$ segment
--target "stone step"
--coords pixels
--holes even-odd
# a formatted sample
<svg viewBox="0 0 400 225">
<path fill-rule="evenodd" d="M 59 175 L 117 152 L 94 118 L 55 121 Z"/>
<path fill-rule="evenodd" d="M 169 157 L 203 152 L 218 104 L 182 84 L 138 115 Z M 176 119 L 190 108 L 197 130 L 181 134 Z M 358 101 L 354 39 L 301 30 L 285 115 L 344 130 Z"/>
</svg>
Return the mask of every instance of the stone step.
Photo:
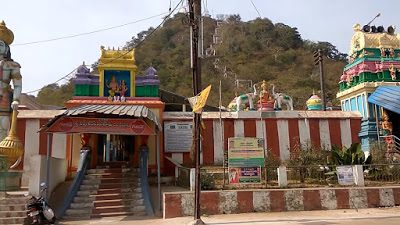
<svg viewBox="0 0 400 225">
<path fill-rule="evenodd" d="M 26 207 L 25 204 L 14 204 L 10 205 L 0 205 L 0 211 L 24 211 Z"/>
<path fill-rule="evenodd" d="M 129 206 L 144 205 L 144 200 L 142 199 L 114 199 L 110 200 L 98 200 L 94 201 L 94 208 L 99 207 L 116 206 L 120 206 L 124 205 L 125 206 Z"/>
<path fill-rule="evenodd" d="M 137 187 L 123 188 L 106 188 L 98 189 L 97 194 L 101 195 L 102 194 L 122 193 L 141 193 L 142 190 L 141 187 L 135 186 Z"/>
<path fill-rule="evenodd" d="M 118 205 L 120 206 L 110 206 L 100 207 L 96 207 L 92 209 L 92 214 L 112 213 L 129 212 L 131 212 L 130 211 L 129 207 Z"/>
<path fill-rule="evenodd" d="M 107 173 L 105 174 L 89 174 L 85 175 L 85 179 L 89 179 L 91 180 L 95 179 L 112 178 L 129 178 L 138 177 L 138 175 L 137 174 L 121 173 Z"/>
<path fill-rule="evenodd" d="M 138 183 L 140 179 L 138 178 L 125 179 L 119 178 L 103 178 L 99 179 L 84 179 L 82 182 L 82 184 L 88 185 L 87 184 L 91 185 L 102 184 L 115 184 L 134 183 Z"/>
<path fill-rule="evenodd" d="M 95 189 L 91 189 L 93 190 L 80 190 L 77 192 L 77 196 L 82 197 L 88 196 L 91 195 L 97 194 L 98 191 Z"/>
<path fill-rule="evenodd" d="M 112 162 L 105 162 L 101 165 L 97 165 L 97 168 L 130 168 L 129 165 L 131 163 L 124 161 L 114 161 Z"/>
<path fill-rule="evenodd" d="M 91 214 L 83 214 L 81 215 L 77 214 L 75 215 L 64 215 L 62 218 L 62 219 L 71 221 L 76 220 L 89 220 L 91 218 Z"/>
<path fill-rule="evenodd" d="M 95 199 L 95 197 L 85 197 L 75 196 L 73 200 L 73 203 L 92 203 Z"/>
<path fill-rule="evenodd" d="M 24 197 L 12 198 L 13 197 L 9 198 L 0 199 L 0 205 L 18 205 L 25 204 L 28 200 L 29 199 L 31 198 L 29 197 Z"/>
<path fill-rule="evenodd" d="M 122 199 L 141 199 L 142 197 L 142 193 L 113 193 L 115 194 L 111 194 L 93 195 L 89 197 L 95 197 L 95 201 L 105 200 Z"/>
<path fill-rule="evenodd" d="M 140 182 L 127 182 L 123 183 L 107 184 L 90 184 L 90 182 L 85 182 L 88 184 L 81 184 L 80 189 L 82 191 L 100 190 L 105 189 L 114 189 L 118 188 L 122 189 L 131 188 L 136 188 L 140 187 Z"/>
<path fill-rule="evenodd" d="M 71 209 L 89 208 L 93 208 L 94 207 L 94 203 L 92 202 L 86 202 L 80 203 L 72 202 L 70 206 Z"/>
<path fill-rule="evenodd" d="M 25 217 L 26 215 L 26 211 L 0 211 L 0 218 L 4 218 L 19 217 Z"/>
<path fill-rule="evenodd" d="M 92 210 L 92 215 L 104 215 L 112 213 L 130 213 L 137 214 L 144 213 L 146 216 L 145 207 L 143 206 L 136 206 L 132 207 L 122 206 L 110 206 L 108 207 L 97 207 Z"/>
<path fill-rule="evenodd" d="M 90 215 L 92 212 L 92 208 L 87 208 L 71 209 L 71 208 L 66 210 L 65 215 L 69 216 L 74 215 Z"/>
<path fill-rule="evenodd" d="M 95 219 L 93 218 L 111 217 L 126 216 L 131 216 L 136 215 L 132 212 L 114 212 L 110 213 L 105 213 L 93 214 L 92 213 L 91 218 Z M 146 215 L 145 213 L 143 216 Z M 138 215 L 139 217 L 139 212 Z"/>
<path fill-rule="evenodd" d="M 108 168 L 103 169 L 91 169 L 87 170 L 87 174 L 95 174 L 112 173 L 128 173 L 132 172 L 135 173 L 139 173 L 139 169 L 125 168 Z"/>
<path fill-rule="evenodd" d="M 93 188 L 86 190 L 80 190 L 77 192 L 77 196 L 81 197 L 98 194 L 99 195 L 104 194 L 123 193 L 137 193 L 141 192 L 141 187 L 137 187 L 121 188 L 103 188 L 101 189 L 93 187 Z"/>
<path fill-rule="evenodd" d="M 27 217 L 13 217 L 9 218 L 0 218 L 0 224 L 5 224 L 9 225 L 14 224 L 24 224 L 24 222 L 26 218 Z"/>
</svg>

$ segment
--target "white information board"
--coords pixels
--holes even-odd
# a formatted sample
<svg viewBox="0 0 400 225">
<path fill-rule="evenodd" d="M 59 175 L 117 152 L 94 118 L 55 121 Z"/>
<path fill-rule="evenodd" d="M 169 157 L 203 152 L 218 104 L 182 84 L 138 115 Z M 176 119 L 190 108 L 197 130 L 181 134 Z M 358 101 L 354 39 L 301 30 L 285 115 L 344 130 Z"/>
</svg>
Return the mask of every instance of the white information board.
<svg viewBox="0 0 400 225">
<path fill-rule="evenodd" d="M 337 166 L 336 171 L 337 169 L 338 183 L 341 185 L 353 185 L 354 183 L 354 179 L 353 170 L 352 166 Z"/>
<path fill-rule="evenodd" d="M 193 122 L 191 121 L 187 121 L 189 122 L 164 122 L 164 148 L 165 152 L 190 152 L 192 145 L 192 144 L 193 136 L 192 138 L 193 130 L 192 132 L 193 126 Z"/>
</svg>

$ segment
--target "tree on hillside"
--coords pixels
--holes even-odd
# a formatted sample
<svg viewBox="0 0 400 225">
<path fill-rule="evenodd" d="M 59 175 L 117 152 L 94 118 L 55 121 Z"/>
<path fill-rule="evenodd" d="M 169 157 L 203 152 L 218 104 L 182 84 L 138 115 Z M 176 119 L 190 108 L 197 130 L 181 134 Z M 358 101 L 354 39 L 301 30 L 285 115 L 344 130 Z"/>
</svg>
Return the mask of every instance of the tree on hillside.
<svg viewBox="0 0 400 225">
<path fill-rule="evenodd" d="M 56 83 L 50 84 L 42 88 L 38 93 L 37 98 L 36 98 L 39 103 L 45 105 L 49 105 L 64 106 L 65 102 L 71 99 L 73 95 L 74 88 L 74 84 L 71 80 L 68 82 L 60 86 Z"/>
<path fill-rule="evenodd" d="M 323 51 L 325 67 L 325 83 L 327 98 L 333 100 L 338 89 L 337 83 L 344 67 L 346 55 L 339 52 L 335 46 L 328 42 L 314 42 L 307 40 L 303 40 L 297 28 L 281 23 L 273 23 L 267 18 L 258 18 L 244 23 L 238 15 L 232 15 L 218 26 L 218 32 L 222 39 L 222 43 L 218 44 L 213 43 L 213 39 L 217 26 L 217 20 L 209 17 L 204 17 L 204 49 L 212 45 L 217 55 L 208 57 L 204 57 L 202 61 L 202 86 L 214 85 L 208 103 L 217 107 L 219 99 L 218 85 L 222 80 L 222 99 L 225 106 L 238 94 L 254 91 L 245 86 L 237 87 L 235 79 L 251 80 L 256 83 L 264 80 L 276 86 L 276 91 L 287 93 L 293 97 L 295 109 L 304 109 L 305 103 L 314 90 L 318 92 L 320 88 L 318 67 L 314 65 L 313 51 L 319 48 Z M 179 13 L 167 19 L 163 25 L 156 30 L 152 27 L 139 33 L 126 43 L 127 49 L 135 48 L 135 56 L 138 69 L 138 76 L 143 75 L 145 70 L 151 65 L 157 69 L 162 88 L 184 96 L 189 96 L 193 94 L 190 64 L 190 51 L 189 26 L 186 14 Z M 43 88 L 38 95 L 39 101 L 45 104 L 61 105 L 72 96 L 73 88 L 72 82 L 65 85 L 52 84 Z"/>
</svg>

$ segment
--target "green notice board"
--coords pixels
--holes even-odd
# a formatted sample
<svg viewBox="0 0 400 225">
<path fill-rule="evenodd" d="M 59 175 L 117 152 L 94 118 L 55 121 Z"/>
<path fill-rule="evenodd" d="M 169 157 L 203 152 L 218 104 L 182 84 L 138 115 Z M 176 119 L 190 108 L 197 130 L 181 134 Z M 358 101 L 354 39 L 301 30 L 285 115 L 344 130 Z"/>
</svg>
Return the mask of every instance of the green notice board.
<svg viewBox="0 0 400 225">
<path fill-rule="evenodd" d="M 264 149 L 264 139 L 260 138 L 246 137 L 233 137 L 228 139 L 228 167 L 261 167 L 265 166 L 265 162 L 264 157 L 265 156 Z"/>
</svg>

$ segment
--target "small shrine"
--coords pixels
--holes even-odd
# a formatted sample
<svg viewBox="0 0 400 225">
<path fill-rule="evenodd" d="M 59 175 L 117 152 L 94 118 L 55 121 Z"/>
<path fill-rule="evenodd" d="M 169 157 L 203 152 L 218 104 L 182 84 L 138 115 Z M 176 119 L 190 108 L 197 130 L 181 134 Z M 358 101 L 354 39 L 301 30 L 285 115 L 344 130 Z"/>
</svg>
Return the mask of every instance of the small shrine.
<svg viewBox="0 0 400 225">
<path fill-rule="evenodd" d="M 398 120 L 400 111 L 396 106 L 399 102 L 398 98 L 400 77 L 400 35 L 395 33 L 395 28 L 391 26 L 386 27 L 355 24 L 353 27 L 354 33 L 350 44 L 349 59 L 349 63 L 345 66 L 339 82 L 339 91 L 336 96 L 341 102 L 341 107 L 343 111 L 359 111 L 363 118 L 359 136 L 361 140 L 363 150 L 368 151 L 371 143 L 379 138 L 379 134 L 377 131 L 380 126 L 383 109 L 389 110 L 390 120 Z M 393 135 L 400 135 L 400 127 L 393 125 Z"/>
<path fill-rule="evenodd" d="M 323 108 L 323 106 L 321 98 L 313 92 L 313 95 L 308 99 L 306 103 L 307 107 L 307 110 L 322 110 Z"/>
</svg>

